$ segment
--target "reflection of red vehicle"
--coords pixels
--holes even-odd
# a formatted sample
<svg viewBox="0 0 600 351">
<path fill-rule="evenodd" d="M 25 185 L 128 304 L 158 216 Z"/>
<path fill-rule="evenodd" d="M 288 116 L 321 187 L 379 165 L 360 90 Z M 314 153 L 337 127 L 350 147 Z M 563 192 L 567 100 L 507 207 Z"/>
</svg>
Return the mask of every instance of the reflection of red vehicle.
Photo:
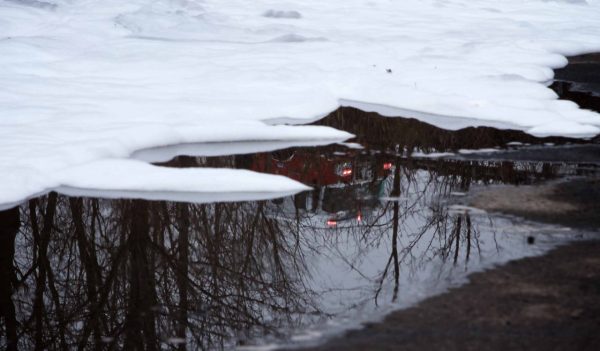
<svg viewBox="0 0 600 351">
<path fill-rule="evenodd" d="M 338 155 L 331 158 L 297 150 L 290 153 L 282 154 L 278 152 L 272 153 L 265 153 L 254 156 L 251 169 L 258 172 L 276 174 L 285 176 L 309 185 L 327 186 L 339 183 L 347 183 L 359 180 L 366 180 L 371 178 L 384 176 L 392 167 L 392 163 L 385 163 L 378 168 L 377 174 L 373 174 L 370 164 L 367 162 L 361 162 L 357 165 L 357 156 L 350 154 L 342 156 Z"/>
<path fill-rule="evenodd" d="M 308 155 L 295 151 L 292 155 L 284 159 L 276 154 L 260 154 L 255 157 L 252 164 L 252 170 L 260 172 L 283 175 L 306 184 L 319 185 L 329 185 L 347 181 L 351 179 L 352 173 L 352 163 L 345 160 L 331 160 L 322 155 L 316 156 L 313 154 Z"/>
<path fill-rule="evenodd" d="M 283 175 L 314 187 L 314 191 L 297 194 L 294 198 L 296 208 L 316 212 L 321 211 L 328 214 L 325 223 L 327 227 L 334 228 L 344 223 L 361 223 L 363 219 L 363 213 L 368 213 L 373 208 L 379 205 L 379 197 L 382 190 L 383 181 L 392 170 L 393 163 L 387 162 L 371 155 L 356 154 L 352 152 L 315 155 L 309 151 L 289 149 L 275 152 L 255 155 L 252 160 L 251 169 L 259 172 Z"/>
<path fill-rule="evenodd" d="M 352 175 L 352 169 L 350 168 L 343 168 L 341 172 L 342 177 L 348 177 Z"/>
<path fill-rule="evenodd" d="M 352 213 L 350 216 L 342 214 L 341 215 L 330 218 L 326 221 L 327 226 L 330 227 L 336 227 L 340 221 L 345 221 L 357 219 L 355 220 L 359 223 L 363 222 L 362 221 L 362 212 L 359 210 L 355 217 Z"/>
<path fill-rule="evenodd" d="M 294 200 L 296 209 L 302 209 L 311 212 L 320 212 L 326 214 L 325 224 L 330 228 L 338 227 L 343 223 L 362 223 L 364 213 L 369 213 L 371 209 L 379 206 L 379 197 L 382 190 L 383 180 L 391 173 L 394 164 L 370 155 L 357 155 L 352 152 L 323 155 L 316 154 L 310 151 L 289 149 L 275 152 L 255 155 L 252 159 L 251 169 L 258 172 L 282 175 L 314 187 L 313 191 L 296 194 Z"/>
</svg>

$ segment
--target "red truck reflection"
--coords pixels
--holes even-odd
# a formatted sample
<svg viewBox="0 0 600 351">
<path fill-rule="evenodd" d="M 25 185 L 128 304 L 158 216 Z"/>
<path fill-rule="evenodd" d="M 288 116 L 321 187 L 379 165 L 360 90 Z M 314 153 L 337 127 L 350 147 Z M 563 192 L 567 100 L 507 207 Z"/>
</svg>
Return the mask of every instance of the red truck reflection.
<svg viewBox="0 0 600 351">
<path fill-rule="evenodd" d="M 332 215 L 326 222 L 327 227 L 335 227 L 340 221 L 353 220 L 359 222 L 363 221 L 363 212 L 378 205 L 378 198 L 380 194 L 383 181 L 391 171 L 393 164 L 369 155 L 361 155 L 356 152 L 332 153 L 328 155 L 317 155 L 309 151 L 299 150 L 257 154 L 253 159 L 251 169 L 260 172 L 282 175 L 314 187 L 312 194 L 304 193 L 296 195 L 296 207 L 311 211 L 321 210 Z"/>
</svg>

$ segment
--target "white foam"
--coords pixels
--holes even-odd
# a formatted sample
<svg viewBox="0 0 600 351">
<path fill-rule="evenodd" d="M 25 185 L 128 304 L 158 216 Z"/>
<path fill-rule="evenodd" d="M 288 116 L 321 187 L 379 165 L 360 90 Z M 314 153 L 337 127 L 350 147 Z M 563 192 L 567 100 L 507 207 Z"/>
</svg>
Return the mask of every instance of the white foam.
<svg viewBox="0 0 600 351">
<path fill-rule="evenodd" d="M 294 180 L 278 175 L 262 174 L 246 170 L 214 168 L 171 168 L 154 166 L 141 161 L 117 159 L 106 159 L 68 168 L 55 174 L 55 181 L 65 187 L 103 191 L 143 192 L 148 191 L 191 193 L 242 193 L 251 191 L 268 193 L 273 192 L 293 194 L 310 188 Z"/>
<path fill-rule="evenodd" d="M 238 142 L 226 142 L 196 143 L 180 144 L 157 147 L 141 150 L 134 152 L 131 157 L 135 159 L 150 162 L 165 162 L 170 160 L 177 156 L 200 156 L 209 157 L 231 155 L 238 155 L 272 151 L 286 148 L 308 146 L 322 146 L 332 143 L 328 140 L 320 141 L 309 140 L 311 141 L 293 141 L 276 141 L 250 142 L 246 141 Z"/>
<path fill-rule="evenodd" d="M 486 154 L 498 152 L 502 151 L 501 149 L 489 148 L 484 148 L 480 149 L 459 149 L 457 153 L 465 155 L 476 154 Z"/>
<path fill-rule="evenodd" d="M 262 14 L 264 17 L 277 18 L 294 19 L 298 19 L 302 17 L 300 13 L 297 11 L 291 10 L 285 11 L 287 10 L 268 10 Z"/>
<path fill-rule="evenodd" d="M 304 129 L 268 126 L 260 121 L 311 121 L 345 104 L 398 112 L 447 128 L 481 125 L 513 127 L 537 134 L 589 136 L 600 132 L 600 117 L 594 112 L 579 109 L 574 103 L 562 101 L 545 85 L 552 77 L 552 69 L 566 65 L 565 56 L 600 50 L 600 1 L 574 4 L 568 1 L 415 0 L 397 1 L 339 0 L 326 1 L 220 0 L 70 0 L 0 1 L 0 204 L 18 201 L 56 185 L 54 175 L 77 166 L 105 159 L 126 158 L 136 150 L 179 143 L 293 140 L 342 140 L 349 136 L 323 127 Z M 262 15 L 271 10 L 301 13 L 300 18 L 275 18 Z"/>
<path fill-rule="evenodd" d="M 437 152 L 425 153 L 420 151 L 416 151 L 410 154 L 410 156 L 414 158 L 430 158 L 434 159 L 455 156 L 455 153 L 447 152 Z"/>
</svg>

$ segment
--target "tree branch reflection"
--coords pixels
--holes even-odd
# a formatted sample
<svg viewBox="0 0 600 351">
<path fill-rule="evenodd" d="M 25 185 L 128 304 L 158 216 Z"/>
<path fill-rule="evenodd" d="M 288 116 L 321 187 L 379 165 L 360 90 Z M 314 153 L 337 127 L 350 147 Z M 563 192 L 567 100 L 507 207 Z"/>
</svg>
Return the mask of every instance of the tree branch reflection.
<svg viewBox="0 0 600 351">
<path fill-rule="evenodd" d="M 9 349 L 132 349 L 226 349 L 259 338 L 286 338 L 293 330 L 367 304 L 399 301 L 416 270 L 431 266 L 435 272 L 466 266 L 481 254 L 481 223 L 486 222 L 467 211 L 452 211 L 446 204 L 451 193 L 467 191 L 473 184 L 522 183 L 554 177 L 561 172 L 560 166 L 527 162 L 432 160 L 411 158 L 410 149 L 443 150 L 457 145 L 452 135 L 423 126 L 416 132 L 406 133 L 392 121 L 357 123 L 352 109 L 342 109 L 320 123 L 331 123 L 355 133 L 366 149 L 354 150 L 337 145 L 318 148 L 298 148 L 258 154 L 217 157 L 178 157 L 162 166 L 189 167 L 235 167 L 285 175 L 311 185 L 314 190 L 283 199 L 253 202 L 201 204 L 65 197 L 52 193 L 0 214 L 0 301 L 3 335 L 0 346 Z M 488 132 L 471 131 L 473 147 L 492 142 Z M 326 301 L 331 292 L 341 296 L 333 308 Z M 336 280 L 325 285 L 321 275 L 329 270 Z"/>
</svg>

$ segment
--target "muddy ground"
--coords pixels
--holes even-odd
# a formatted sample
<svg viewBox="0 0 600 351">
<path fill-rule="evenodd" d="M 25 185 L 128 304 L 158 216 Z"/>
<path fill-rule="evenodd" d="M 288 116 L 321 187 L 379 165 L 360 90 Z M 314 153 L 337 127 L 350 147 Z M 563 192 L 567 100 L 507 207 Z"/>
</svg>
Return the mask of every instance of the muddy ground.
<svg viewBox="0 0 600 351">
<path fill-rule="evenodd" d="M 490 211 L 515 215 L 532 220 L 548 223 L 558 224 L 569 227 L 596 231 L 600 231 L 600 177 L 595 177 L 568 179 L 541 185 L 513 186 L 500 186 L 477 191 L 467 200 L 471 206 Z"/>
</svg>

